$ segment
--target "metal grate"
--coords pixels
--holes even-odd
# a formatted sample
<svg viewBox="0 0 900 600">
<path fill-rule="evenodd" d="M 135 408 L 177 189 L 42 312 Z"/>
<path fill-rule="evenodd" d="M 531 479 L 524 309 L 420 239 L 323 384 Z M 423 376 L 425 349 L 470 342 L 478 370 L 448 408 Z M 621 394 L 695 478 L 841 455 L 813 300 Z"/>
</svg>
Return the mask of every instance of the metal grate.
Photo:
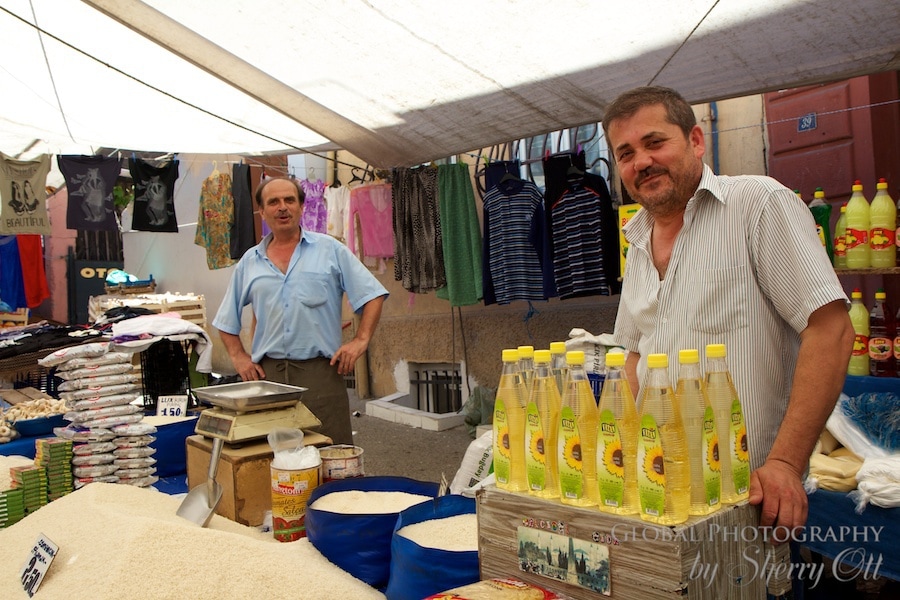
<svg viewBox="0 0 900 600">
<path fill-rule="evenodd" d="M 462 382 L 458 366 L 450 366 L 446 368 L 435 367 L 430 368 L 426 365 L 410 365 L 410 390 L 415 399 L 418 410 L 441 414 L 459 411 L 462 405 Z"/>
</svg>

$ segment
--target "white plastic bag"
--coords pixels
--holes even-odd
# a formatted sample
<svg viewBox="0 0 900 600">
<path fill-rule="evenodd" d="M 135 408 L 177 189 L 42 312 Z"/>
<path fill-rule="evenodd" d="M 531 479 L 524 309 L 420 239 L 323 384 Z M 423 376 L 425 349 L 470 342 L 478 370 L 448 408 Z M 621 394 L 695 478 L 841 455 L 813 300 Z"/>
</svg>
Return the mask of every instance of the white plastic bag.
<svg viewBox="0 0 900 600">
<path fill-rule="evenodd" d="M 460 466 L 450 485 L 450 494 L 461 494 L 484 479 L 488 474 L 492 466 L 493 450 L 493 431 L 487 431 L 469 444 Z"/>
<path fill-rule="evenodd" d="M 565 341 L 567 351 L 583 351 L 585 355 L 585 368 L 587 373 L 601 374 L 605 373 L 605 355 L 611 349 L 617 347 L 614 343 L 612 334 L 594 335 L 581 328 L 573 328 L 569 333 L 569 339 Z"/>
<path fill-rule="evenodd" d="M 849 497 L 856 502 L 856 512 L 861 514 L 868 503 L 884 508 L 892 508 L 900 506 L 900 455 L 896 454 L 883 458 L 867 458 L 856 474 L 858 489 L 849 493 Z"/>
</svg>

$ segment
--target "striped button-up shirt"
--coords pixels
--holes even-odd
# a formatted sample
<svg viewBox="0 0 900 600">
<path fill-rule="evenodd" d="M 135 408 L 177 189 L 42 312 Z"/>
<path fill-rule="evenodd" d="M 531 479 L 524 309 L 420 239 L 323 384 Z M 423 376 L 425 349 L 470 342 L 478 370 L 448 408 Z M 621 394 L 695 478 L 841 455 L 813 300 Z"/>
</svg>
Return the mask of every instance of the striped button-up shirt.
<svg viewBox="0 0 900 600">
<path fill-rule="evenodd" d="M 669 357 L 671 382 L 676 382 L 678 350 L 697 347 L 703 356 L 706 344 L 725 343 L 727 351 L 727 361 L 744 410 L 753 469 L 765 462 L 787 408 L 801 336 L 813 311 L 835 300 L 849 301 L 817 236 L 812 214 L 793 192 L 771 178 L 759 176 L 717 176 L 705 165 L 700 183 L 685 210 L 683 226 L 676 239 L 664 280 L 660 280 L 652 260 L 650 243 L 653 220 L 646 210 L 640 210 L 623 229 L 630 244 L 615 331 L 616 342 L 641 355 L 637 376 L 643 381 L 648 353 L 666 353 Z"/>
</svg>

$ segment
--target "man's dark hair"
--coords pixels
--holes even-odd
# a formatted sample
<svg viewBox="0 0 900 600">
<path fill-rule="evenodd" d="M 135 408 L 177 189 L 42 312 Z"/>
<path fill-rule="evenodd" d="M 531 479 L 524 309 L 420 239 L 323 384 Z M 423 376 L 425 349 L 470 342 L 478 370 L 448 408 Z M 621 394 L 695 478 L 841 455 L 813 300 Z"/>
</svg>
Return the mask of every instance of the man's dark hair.
<svg viewBox="0 0 900 600">
<path fill-rule="evenodd" d="M 300 184 L 295 178 L 285 177 L 272 177 L 274 178 L 269 178 L 259 184 L 254 195 L 257 206 L 262 207 L 262 191 L 268 184 L 274 181 L 287 181 L 293 184 L 297 191 L 299 203 L 303 204 L 305 200 L 305 194 Z"/>
<path fill-rule="evenodd" d="M 679 127 L 686 137 L 697 123 L 696 118 L 690 105 L 678 92 L 670 88 L 658 86 L 646 86 L 633 89 L 622 94 L 607 107 L 602 122 L 604 133 L 608 137 L 609 124 L 618 119 L 632 117 L 640 108 L 660 104 L 665 107 L 667 121 Z"/>
</svg>

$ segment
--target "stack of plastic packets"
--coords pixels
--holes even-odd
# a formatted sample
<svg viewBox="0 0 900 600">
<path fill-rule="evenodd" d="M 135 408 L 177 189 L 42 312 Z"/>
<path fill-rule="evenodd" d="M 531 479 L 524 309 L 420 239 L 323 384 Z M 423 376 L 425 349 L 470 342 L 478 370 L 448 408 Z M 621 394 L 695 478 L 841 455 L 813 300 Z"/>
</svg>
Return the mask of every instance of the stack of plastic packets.
<svg viewBox="0 0 900 600">
<path fill-rule="evenodd" d="M 156 427 L 147 423 L 138 423 L 114 426 L 113 431 L 117 436 L 112 440 L 116 447 L 113 453 L 115 458 L 114 463 L 118 468 L 117 473 L 120 483 L 133 485 L 146 488 L 159 480 L 156 474 L 156 460 L 153 456 L 155 449 L 150 445 L 156 439 L 153 434 L 157 432 Z"/>
<path fill-rule="evenodd" d="M 4 490 L 0 491 L 0 529 L 10 526 L 21 520 L 25 515 L 24 494 L 22 489 L 12 488 L 14 489 Z"/>
<path fill-rule="evenodd" d="M 60 438 L 45 438 L 36 440 L 35 464 L 46 470 L 47 484 L 47 493 L 48 501 L 53 501 L 73 491 L 73 478 L 71 468 L 71 462 L 73 458 L 73 441 Z"/>
<path fill-rule="evenodd" d="M 47 480 L 47 474 L 45 469 L 36 465 L 29 466 L 18 466 L 10 467 L 10 472 L 13 488 L 22 490 L 25 514 L 30 514 L 48 503 Z"/>
<path fill-rule="evenodd" d="M 118 466 L 113 452 L 116 447 L 112 442 L 117 436 L 113 427 L 139 423 L 143 418 L 143 407 L 140 401 L 140 386 L 136 383 L 138 379 L 133 366 L 131 353 L 109 351 L 109 342 L 96 342 L 59 350 L 40 360 L 39 364 L 56 368 L 55 375 L 64 380 L 58 387 L 59 395 L 65 401 L 69 411 L 63 417 L 71 423 L 67 427 L 54 429 L 55 434 L 74 443 L 71 462 L 75 488 L 94 482 L 119 483 Z"/>
</svg>

